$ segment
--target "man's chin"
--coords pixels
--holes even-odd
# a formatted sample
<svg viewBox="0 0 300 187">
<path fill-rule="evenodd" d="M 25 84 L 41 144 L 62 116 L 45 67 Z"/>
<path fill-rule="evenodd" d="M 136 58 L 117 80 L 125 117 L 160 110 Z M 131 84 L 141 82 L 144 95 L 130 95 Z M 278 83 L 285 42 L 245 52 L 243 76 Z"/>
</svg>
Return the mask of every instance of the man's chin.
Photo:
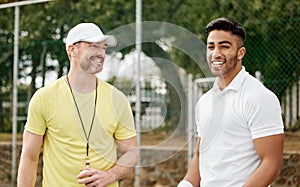
<svg viewBox="0 0 300 187">
<path fill-rule="evenodd" d="M 92 74 L 96 74 L 101 72 L 102 71 L 102 67 L 100 68 L 94 68 L 90 70 L 91 75 Z"/>
<path fill-rule="evenodd" d="M 219 76 L 217 77 L 222 76 L 222 74 L 223 74 L 221 69 L 217 69 L 212 67 L 210 69 L 212 74 L 215 76 Z"/>
</svg>

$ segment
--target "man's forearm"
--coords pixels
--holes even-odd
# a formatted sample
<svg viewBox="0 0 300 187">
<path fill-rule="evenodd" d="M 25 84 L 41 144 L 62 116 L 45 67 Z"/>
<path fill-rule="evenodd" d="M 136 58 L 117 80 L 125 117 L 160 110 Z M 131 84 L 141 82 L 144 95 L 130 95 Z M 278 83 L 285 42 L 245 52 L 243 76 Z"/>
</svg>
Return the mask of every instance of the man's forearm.
<svg viewBox="0 0 300 187">
<path fill-rule="evenodd" d="M 17 186 L 20 187 L 34 187 L 36 181 L 37 169 L 38 162 L 37 160 L 35 161 L 30 160 L 30 159 L 23 158 L 20 160 L 19 171 L 18 169 Z"/>
<path fill-rule="evenodd" d="M 267 161 L 263 161 L 260 166 L 253 174 L 248 180 L 243 187 L 253 187 L 251 186 L 260 187 L 266 187 L 272 183 L 276 178 L 279 174 L 280 168 L 280 166 L 278 166 L 272 162 Z"/>
<path fill-rule="evenodd" d="M 119 180 L 123 178 L 130 172 L 131 172 L 136 165 L 138 161 L 139 157 L 139 152 L 137 147 L 136 149 L 135 149 L 128 151 L 121 156 L 113 167 L 106 172 L 112 173 L 111 174 L 113 180 L 112 182 Z"/>
<path fill-rule="evenodd" d="M 271 184 L 276 178 L 280 173 L 281 167 L 282 167 L 283 153 L 283 148 L 284 134 L 280 134 L 276 135 L 268 136 L 265 137 L 254 139 L 254 143 L 255 149 L 261 161 L 260 165 L 259 166 L 254 173 L 253 173 L 245 184 L 244 187 L 254 186 L 257 187 L 267 186 Z"/>
<path fill-rule="evenodd" d="M 186 180 L 190 182 L 193 186 L 193 187 L 197 187 L 200 186 L 201 176 L 200 177 L 199 164 L 199 160 L 200 154 L 199 150 L 201 138 L 199 136 L 197 139 L 196 150 L 193 158 L 191 162 L 187 172 L 183 180 Z"/>
<path fill-rule="evenodd" d="M 194 187 L 196 187 L 200 185 L 200 179 L 201 181 L 199 170 L 199 157 L 195 155 L 192 160 L 189 168 L 184 178 L 184 180 L 186 180 L 190 182 Z"/>
</svg>

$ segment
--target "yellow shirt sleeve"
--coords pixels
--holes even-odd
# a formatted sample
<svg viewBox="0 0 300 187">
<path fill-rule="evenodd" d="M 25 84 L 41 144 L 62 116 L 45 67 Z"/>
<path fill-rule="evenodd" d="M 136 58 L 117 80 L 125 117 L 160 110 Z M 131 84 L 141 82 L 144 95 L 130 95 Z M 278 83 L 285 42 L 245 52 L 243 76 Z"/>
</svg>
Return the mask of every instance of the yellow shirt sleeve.
<svg viewBox="0 0 300 187">
<path fill-rule="evenodd" d="M 37 90 L 36 92 L 31 99 L 29 104 L 27 121 L 25 127 L 25 129 L 32 133 L 39 135 L 44 135 L 46 130 L 46 123 L 44 111 L 45 109 L 42 107 L 44 106 L 43 101 L 41 95 L 40 97 L 41 90 Z"/>
</svg>

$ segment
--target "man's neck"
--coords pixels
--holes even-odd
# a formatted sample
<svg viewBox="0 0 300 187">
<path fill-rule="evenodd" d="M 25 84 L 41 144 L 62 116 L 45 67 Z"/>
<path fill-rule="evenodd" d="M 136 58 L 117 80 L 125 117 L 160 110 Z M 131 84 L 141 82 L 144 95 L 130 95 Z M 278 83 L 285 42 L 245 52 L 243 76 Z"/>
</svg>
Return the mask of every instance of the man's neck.
<svg viewBox="0 0 300 187">
<path fill-rule="evenodd" d="M 238 74 L 242 69 L 242 68 L 243 67 L 239 68 L 234 72 L 236 73 L 232 73 L 227 75 L 226 74 L 222 76 L 218 76 L 218 85 L 220 90 L 224 90 L 232 81 Z"/>
<path fill-rule="evenodd" d="M 76 74 L 68 73 L 67 77 L 69 80 L 70 85 L 72 89 L 80 93 L 88 93 L 94 91 L 96 87 L 97 83 L 97 77 L 94 75 L 90 75 Z"/>
</svg>

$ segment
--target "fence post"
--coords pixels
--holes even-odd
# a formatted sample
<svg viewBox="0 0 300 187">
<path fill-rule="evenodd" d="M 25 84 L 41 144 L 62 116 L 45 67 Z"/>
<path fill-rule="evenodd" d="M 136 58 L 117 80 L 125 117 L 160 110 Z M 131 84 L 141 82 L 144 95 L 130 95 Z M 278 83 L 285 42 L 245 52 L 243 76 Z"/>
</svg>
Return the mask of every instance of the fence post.
<svg viewBox="0 0 300 187">
<path fill-rule="evenodd" d="M 192 81 L 193 76 L 194 75 L 190 74 L 188 76 L 188 113 L 188 133 L 188 164 L 189 166 L 192 159 L 193 155 L 193 120 L 193 110 L 194 106 L 193 101 L 193 79 Z"/>
</svg>

